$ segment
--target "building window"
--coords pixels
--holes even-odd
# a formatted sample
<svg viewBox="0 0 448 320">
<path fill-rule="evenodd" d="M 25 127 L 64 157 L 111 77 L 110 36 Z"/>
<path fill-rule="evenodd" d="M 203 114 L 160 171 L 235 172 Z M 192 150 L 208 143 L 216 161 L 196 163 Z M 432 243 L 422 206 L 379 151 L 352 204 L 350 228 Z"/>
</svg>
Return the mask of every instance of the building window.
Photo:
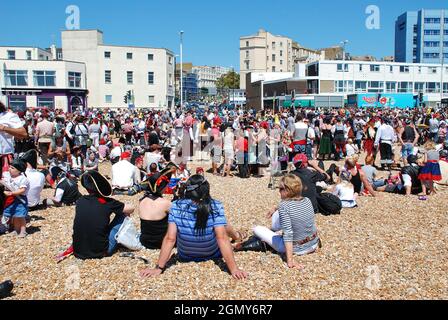
<svg viewBox="0 0 448 320">
<path fill-rule="evenodd" d="M 448 93 L 448 83 L 444 83 L 443 86 L 443 93 Z"/>
<path fill-rule="evenodd" d="M 111 52 L 107 51 L 104 52 L 104 56 L 106 59 L 110 59 L 111 57 Z"/>
<path fill-rule="evenodd" d="M 428 73 L 431 74 L 436 74 L 437 72 L 437 67 L 428 67 Z"/>
<path fill-rule="evenodd" d="M 129 84 L 133 84 L 133 71 L 127 71 L 127 82 L 128 86 Z"/>
<path fill-rule="evenodd" d="M 112 95 L 106 95 L 105 98 L 105 103 L 111 104 L 112 102 Z"/>
<path fill-rule="evenodd" d="M 149 96 L 148 99 L 148 103 L 153 104 L 155 103 L 155 96 Z"/>
<path fill-rule="evenodd" d="M 26 102 L 26 98 L 24 97 L 10 97 L 9 100 L 9 106 L 14 112 L 21 111 L 26 111 L 26 106 L 27 108 Z"/>
<path fill-rule="evenodd" d="M 283 54 L 283 50 L 280 50 L 280 55 L 282 58 Z"/>
<path fill-rule="evenodd" d="M 439 53 L 424 53 L 424 58 L 429 59 L 438 59 L 440 57 Z"/>
<path fill-rule="evenodd" d="M 128 60 L 132 60 L 133 58 L 133 53 L 127 53 L 127 58 Z"/>
<path fill-rule="evenodd" d="M 440 30 L 424 30 L 424 35 L 440 35 Z"/>
<path fill-rule="evenodd" d="M 246 47 L 249 47 L 249 41 L 246 41 Z"/>
<path fill-rule="evenodd" d="M 246 58 L 249 58 L 249 51 L 246 51 Z"/>
<path fill-rule="evenodd" d="M 38 97 L 37 100 L 37 106 L 40 107 L 45 108 L 54 109 L 54 98 L 52 97 Z"/>
<path fill-rule="evenodd" d="M 393 73 L 394 69 L 394 67 L 392 66 L 389 67 L 390 73 Z"/>
<path fill-rule="evenodd" d="M 32 52 L 28 50 L 27 52 L 26 50 L 26 59 L 28 60 L 32 60 Z"/>
<path fill-rule="evenodd" d="M 274 42 L 272 42 L 272 49 L 275 50 L 276 48 L 276 43 Z"/>
<path fill-rule="evenodd" d="M 276 69 L 274 65 L 272 68 L 272 72 L 276 72 Z"/>
<path fill-rule="evenodd" d="M 386 92 L 393 93 L 397 92 L 396 91 L 397 86 L 396 82 L 386 82 Z"/>
<path fill-rule="evenodd" d="M 384 89 L 384 83 L 381 81 L 370 81 L 368 84 L 368 92 L 371 93 L 379 93 L 383 91 Z"/>
<path fill-rule="evenodd" d="M 344 92 L 353 92 L 353 81 L 335 81 L 335 92 L 341 93 Z M 345 85 L 343 88 L 343 84 L 345 83 Z"/>
<path fill-rule="evenodd" d="M 425 92 L 425 83 L 423 82 L 415 82 L 414 85 L 414 92 L 418 92 L 416 93 L 423 92 L 421 93 Z"/>
<path fill-rule="evenodd" d="M 410 82 L 398 82 L 398 92 L 401 93 L 408 93 L 412 92 L 412 83 Z"/>
<path fill-rule="evenodd" d="M 359 71 L 362 72 L 363 70 L 363 66 L 361 63 L 359 66 Z"/>
<path fill-rule="evenodd" d="M 55 71 L 35 71 L 33 72 L 34 76 L 34 86 L 43 87 L 55 86 L 56 84 L 56 75 Z"/>
<path fill-rule="evenodd" d="M 154 59 L 154 55 L 152 54 L 148 54 L 148 61 L 153 61 Z M 171 57 L 169 57 L 169 61 L 171 64 Z"/>
<path fill-rule="evenodd" d="M 6 86 L 28 86 L 28 75 L 27 71 L 21 70 L 6 70 L 5 73 L 5 78 Z"/>
<path fill-rule="evenodd" d="M 280 60 L 280 65 L 283 65 L 283 60 Z"/>
<path fill-rule="evenodd" d="M 272 62 L 275 62 L 276 60 L 276 55 L 274 54 L 272 54 Z"/>
<path fill-rule="evenodd" d="M 448 41 L 444 41 L 443 44 L 444 47 L 448 47 Z"/>
<path fill-rule="evenodd" d="M 337 64 L 337 72 L 344 72 L 348 72 L 348 64 Z M 344 71 L 343 70 L 344 68 Z"/>
<path fill-rule="evenodd" d="M 249 70 L 250 68 L 250 62 L 248 61 L 246 61 L 246 69 Z"/>
<path fill-rule="evenodd" d="M 424 46 L 427 47 L 438 47 L 440 46 L 440 42 L 438 41 L 424 41 Z"/>
<path fill-rule="evenodd" d="M 400 66 L 400 73 L 409 73 L 409 66 Z"/>
<path fill-rule="evenodd" d="M 111 84 L 112 82 L 111 76 L 111 72 L 110 70 L 106 70 L 105 73 L 105 83 L 107 84 Z"/>
<path fill-rule="evenodd" d="M 148 72 L 148 84 L 153 85 L 154 83 L 154 72 Z"/>
<path fill-rule="evenodd" d="M 430 93 L 440 93 L 440 83 L 438 82 L 428 82 L 427 84 L 426 82 L 427 92 Z"/>
<path fill-rule="evenodd" d="M 358 92 L 367 92 L 367 82 L 365 81 L 356 81 L 355 84 L 355 91 Z"/>
<path fill-rule="evenodd" d="M 370 72 L 380 72 L 380 65 L 370 65 Z"/>
<path fill-rule="evenodd" d="M 8 50 L 7 53 L 8 59 L 11 60 L 15 60 L 16 58 L 16 52 L 12 50 Z"/>
<path fill-rule="evenodd" d="M 440 24 L 441 19 L 439 18 L 425 18 L 424 21 L 425 24 Z"/>
<path fill-rule="evenodd" d="M 68 75 L 69 87 L 74 88 L 80 88 L 81 86 L 81 73 L 75 72 L 69 72 Z"/>
</svg>

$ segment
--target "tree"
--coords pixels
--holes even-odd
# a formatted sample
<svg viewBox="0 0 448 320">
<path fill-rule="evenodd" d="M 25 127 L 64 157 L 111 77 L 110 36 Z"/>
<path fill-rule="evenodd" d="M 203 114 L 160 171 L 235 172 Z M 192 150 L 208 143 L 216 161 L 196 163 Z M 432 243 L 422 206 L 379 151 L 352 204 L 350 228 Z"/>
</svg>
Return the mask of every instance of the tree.
<svg viewBox="0 0 448 320">
<path fill-rule="evenodd" d="M 234 71 L 231 71 L 226 74 L 220 77 L 217 81 L 216 86 L 218 90 L 221 94 L 231 89 L 238 89 L 239 87 L 240 79 L 240 75 Z"/>
</svg>

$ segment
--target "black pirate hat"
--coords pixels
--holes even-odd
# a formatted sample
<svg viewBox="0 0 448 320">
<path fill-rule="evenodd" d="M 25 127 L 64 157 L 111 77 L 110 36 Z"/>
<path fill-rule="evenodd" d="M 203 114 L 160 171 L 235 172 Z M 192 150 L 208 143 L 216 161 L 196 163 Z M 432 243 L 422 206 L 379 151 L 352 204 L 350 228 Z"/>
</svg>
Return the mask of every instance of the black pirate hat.
<svg viewBox="0 0 448 320">
<path fill-rule="evenodd" d="M 21 156 L 21 159 L 32 166 L 33 169 L 37 169 L 37 164 L 38 154 L 36 150 L 33 149 L 28 151 Z"/>
<path fill-rule="evenodd" d="M 178 168 L 174 163 L 169 163 L 162 171 L 158 172 L 151 176 L 148 180 L 148 188 L 147 192 L 148 192 L 155 195 L 161 195 L 162 191 L 167 187 L 170 182 L 171 178 L 173 174 Z"/>
<path fill-rule="evenodd" d="M 81 176 L 81 183 L 84 188 L 93 193 L 102 197 L 110 197 L 113 191 L 111 186 L 107 179 L 97 171 L 88 171 Z"/>
</svg>

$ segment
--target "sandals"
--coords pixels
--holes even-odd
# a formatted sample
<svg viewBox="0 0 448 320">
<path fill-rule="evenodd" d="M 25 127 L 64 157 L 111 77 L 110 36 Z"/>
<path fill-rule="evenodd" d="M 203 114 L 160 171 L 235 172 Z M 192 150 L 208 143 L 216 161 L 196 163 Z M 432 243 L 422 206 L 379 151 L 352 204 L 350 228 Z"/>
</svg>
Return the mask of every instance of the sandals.
<svg viewBox="0 0 448 320">
<path fill-rule="evenodd" d="M 241 243 L 245 241 L 248 237 L 248 233 L 245 231 L 236 231 L 236 235 L 237 234 L 239 239 L 238 240 L 234 240 L 233 239 L 232 244 L 238 243 Z"/>
</svg>

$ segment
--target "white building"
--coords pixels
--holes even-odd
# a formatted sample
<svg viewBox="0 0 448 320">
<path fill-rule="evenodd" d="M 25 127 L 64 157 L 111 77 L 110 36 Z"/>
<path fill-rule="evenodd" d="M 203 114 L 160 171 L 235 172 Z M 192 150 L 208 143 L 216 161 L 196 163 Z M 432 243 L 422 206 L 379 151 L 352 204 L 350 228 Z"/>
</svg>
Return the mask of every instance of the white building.
<svg viewBox="0 0 448 320">
<path fill-rule="evenodd" d="M 216 92 L 216 83 L 219 78 L 228 73 L 233 69 L 219 66 L 195 66 L 192 68 L 192 72 L 198 75 L 198 89 L 207 88 L 211 92 Z"/>
<path fill-rule="evenodd" d="M 133 91 L 133 103 L 138 108 L 147 107 L 161 109 L 174 107 L 174 78 L 175 66 L 174 55 L 170 50 L 158 48 L 104 45 L 103 40 L 103 33 L 97 30 L 62 31 L 62 47 L 64 59 L 82 62 L 86 64 L 87 76 L 87 87 L 89 91 L 88 107 L 101 107 L 118 108 L 129 107 L 124 98 L 128 91 Z"/>
<path fill-rule="evenodd" d="M 325 53 L 321 51 L 305 48 L 286 36 L 274 35 L 260 28 L 256 35 L 245 36 L 240 38 L 240 89 L 246 89 L 246 77 L 248 73 L 263 72 L 294 72 L 295 64 L 302 62 L 307 63 L 325 58 Z"/>
<path fill-rule="evenodd" d="M 44 50 L 37 48 L 2 47 L 0 50 L 0 100 L 7 105 L 15 109 L 23 110 L 30 107 L 47 107 L 51 109 L 57 108 L 66 111 L 71 111 L 86 106 L 86 67 L 84 63 L 65 61 L 51 61 L 51 54 L 47 57 Z M 13 58 L 12 51 L 16 51 L 14 59 L 5 59 L 4 53 L 11 54 L 9 58 Z M 31 51 L 31 59 L 28 59 L 29 53 Z"/>
<path fill-rule="evenodd" d="M 52 53 L 44 49 L 39 48 L 35 47 L 15 46 L 0 46 L 0 59 L 15 60 L 56 60 L 52 58 Z"/>
<path fill-rule="evenodd" d="M 352 94 L 365 93 L 411 93 L 415 95 L 423 93 L 428 104 L 435 105 L 441 100 L 441 85 L 443 81 L 443 98 L 448 98 L 448 66 L 443 66 L 435 64 L 421 64 L 388 62 L 342 61 L 325 60 L 308 64 L 306 70 L 306 76 L 295 75 L 295 80 L 307 80 L 308 93 L 313 94 L 321 94 L 344 93 L 345 96 Z"/>
</svg>

